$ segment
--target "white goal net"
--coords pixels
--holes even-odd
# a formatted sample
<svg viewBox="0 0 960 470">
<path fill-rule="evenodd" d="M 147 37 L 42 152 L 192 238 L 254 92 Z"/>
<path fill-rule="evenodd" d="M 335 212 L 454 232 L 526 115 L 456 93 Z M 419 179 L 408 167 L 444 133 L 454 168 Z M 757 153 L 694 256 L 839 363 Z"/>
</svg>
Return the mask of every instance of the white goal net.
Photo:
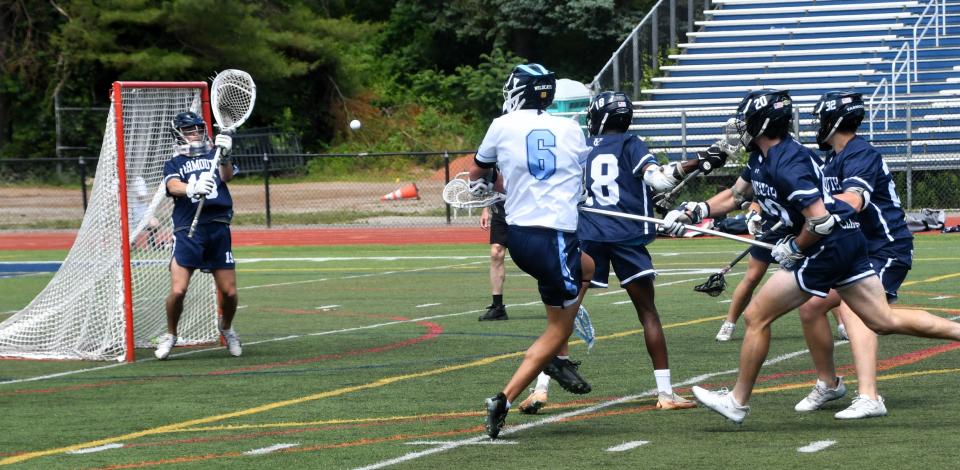
<svg viewBox="0 0 960 470">
<path fill-rule="evenodd" d="M 75 241 L 61 267 L 47 286 L 26 308 L 0 323 L 0 356 L 45 359 L 133 360 L 132 347 L 153 347 L 155 338 L 166 332 L 165 300 L 170 284 L 168 265 L 172 255 L 172 202 L 162 185 L 164 163 L 174 154 L 170 123 L 176 113 L 191 110 L 203 116 L 211 124 L 206 84 L 202 82 L 177 83 L 163 82 L 116 82 L 114 88 L 90 202 Z M 178 329 L 178 345 L 215 342 L 218 338 L 216 294 L 211 274 L 198 272 L 193 276 Z"/>
</svg>

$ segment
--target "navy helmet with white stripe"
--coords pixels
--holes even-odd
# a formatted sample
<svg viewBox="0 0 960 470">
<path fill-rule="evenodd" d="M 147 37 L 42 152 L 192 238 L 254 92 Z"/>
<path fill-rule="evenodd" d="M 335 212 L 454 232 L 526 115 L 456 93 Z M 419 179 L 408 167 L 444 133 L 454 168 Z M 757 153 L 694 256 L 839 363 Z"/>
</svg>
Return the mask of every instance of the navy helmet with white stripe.
<svg viewBox="0 0 960 470">
<path fill-rule="evenodd" d="M 504 100 L 502 110 L 506 114 L 521 109 L 535 109 L 539 111 L 545 110 L 553 101 L 556 89 L 556 80 L 555 75 L 540 64 L 532 63 L 517 65 L 513 70 L 503 87 Z"/>
<path fill-rule="evenodd" d="M 844 132 L 855 132 L 861 123 L 865 115 L 864 102 L 860 93 L 839 91 L 831 91 L 824 94 L 814 106 L 813 114 L 815 118 L 814 123 L 818 129 L 816 138 L 820 149 L 826 151 L 833 147 L 827 142 L 838 130 Z"/>
<path fill-rule="evenodd" d="M 754 151 L 758 149 L 755 141 L 757 137 L 764 136 L 772 138 L 783 137 L 789 133 L 792 116 L 792 101 L 787 90 L 762 89 L 749 92 L 739 104 L 735 118 L 735 123 L 742 144 L 749 151 Z"/>
<path fill-rule="evenodd" d="M 604 131 L 622 133 L 627 131 L 633 119 L 633 106 L 631 101 L 625 93 L 617 91 L 604 91 L 594 97 L 588 109 L 588 124 L 590 135 L 595 136 L 601 135 Z"/>
</svg>

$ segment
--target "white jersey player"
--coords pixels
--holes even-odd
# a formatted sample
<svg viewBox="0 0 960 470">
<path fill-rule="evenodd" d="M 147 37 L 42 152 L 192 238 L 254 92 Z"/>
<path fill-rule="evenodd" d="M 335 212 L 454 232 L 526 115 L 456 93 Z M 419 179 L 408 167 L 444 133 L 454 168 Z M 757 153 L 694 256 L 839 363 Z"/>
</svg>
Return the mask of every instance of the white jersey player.
<svg viewBox="0 0 960 470">
<path fill-rule="evenodd" d="M 536 279 L 547 314 L 548 327 L 527 351 L 523 361 L 501 393 L 486 400 L 487 415 L 486 432 L 492 438 L 496 438 L 504 423 L 510 404 L 540 372 L 544 371 L 573 393 L 587 393 L 590 389 L 576 371 L 576 365 L 563 356 L 558 358 L 573 330 L 573 326 L 586 286 L 581 280 L 592 277 L 593 264 L 589 257 L 581 258 L 580 244 L 576 234 L 578 219 L 577 205 L 582 191 L 583 165 L 589 152 L 584 135 L 575 121 L 543 113 L 553 100 L 556 82 L 554 74 L 537 63 L 516 66 L 504 86 L 504 115 L 493 121 L 477 154 L 470 172 L 470 188 L 478 195 L 493 190 L 495 167 L 499 167 L 506 199 L 506 220 L 508 224 L 508 249 L 515 264 Z"/>
</svg>

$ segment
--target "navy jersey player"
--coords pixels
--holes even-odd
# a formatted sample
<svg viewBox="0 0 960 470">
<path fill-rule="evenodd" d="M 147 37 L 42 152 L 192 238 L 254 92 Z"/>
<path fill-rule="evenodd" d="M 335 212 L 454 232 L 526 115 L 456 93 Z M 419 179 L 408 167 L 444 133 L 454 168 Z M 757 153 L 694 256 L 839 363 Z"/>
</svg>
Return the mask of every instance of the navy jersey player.
<svg viewBox="0 0 960 470">
<path fill-rule="evenodd" d="M 223 134 L 216 136 L 215 145 L 221 148 L 221 159 L 217 168 L 212 168 L 215 150 L 208 137 L 206 122 L 194 112 L 181 112 L 172 119 L 171 128 L 176 144 L 177 154 L 165 163 L 164 180 L 168 195 L 175 200 L 172 215 L 174 226 L 174 252 L 170 263 L 171 289 L 166 301 L 167 333 L 161 337 L 155 353 L 157 359 L 166 360 L 177 340 L 177 329 L 190 279 L 196 269 L 212 273 L 216 285 L 220 312 L 218 326 L 231 355 L 240 356 L 242 352 L 240 340 L 232 326 L 237 304 L 236 280 L 229 225 L 233 215 L 232 201 L 226 182 L 232 179 L 237 171 L 229 156 L 232 140 L 230 136 Z M 201 198 L 206 199 L 193 237 L 187 236 Z"/>
<path fill-rule="evenodd" d="M 697 159 L 661 166 L 640 139 L 626 132 L 633 119 L 633 105 L 625 93 L 608 91 L 596 95 L 587 111 L 592 145 L 585 172 L 588 195 L 585 206 L 617 212 L 654 217 L 654 195 L 673 189 L 684 175 L 699 167 L 704 175 L 725 164 L 727 155 L 717 147 L 699 153 Z M 590 286 L 607 288 L 611 264 L 634 306 L 639 320 L 643 326 L 645 344 L 653 365 L 658 392 L 658 409 L 679 409 L 695 407 L 695 403 L 676 395 L 672 389 L 666 341 L 654 299 L 654 279 L 656 274 L 647 245 L 656 239 L 657 231 L 655 224 L 585 212 L 580 215 L 578 234 L 584 251 L 595 261 L 595 271 Z"/>
<path fill-rule="evenodd" d="M 891 174 L 878 151 L 856 133 L 864 115 L 864 104 L 860 94 L 851 92 L 830 92 L 823 95 L 814 108 L 813 114 L 818 125 L 817 141 L 821 150 L 827 151 L 824 173 L 824 189 L 836 199 L 842 199 L 859 212 L 861 227 L 866 240 L 869 260 L 880 279 L 889 302 L 895 301 L 898 289 L 912 265 L 913 237 L 907 226 Z M 849 308 L 834 290 L 825 298 L 812 298 L 799 309 L 806 337 L 818 374 L 818 383 L 807 397 L 795 406 L 799 412 L 818 410 L 824 403 L 842 397 L 846 391 L 841 378 L 836 376 L 833 358 L 833 342 L 825 315 L 828 310 L 839 307 L 849 338 L 856 368 L 858 393 L 850 407 L 835 414 L 838 419 L 856 419 L 886 415 L 886 406 L 876 390 L 877 338 Z"/>
<path fill-rule="evenodd" d="M 516 66 L 504 85 L 503 115 L 495 119 L 489 127 L 470 170 L 470 188 L 479 195 L 493 190 L 494 184 L 490 176 L 494 167 L 498 168 L 506 198 L 505 204 L 509 254 L 517 266 L 537 280 L 541 298 L 546 308 L 547 328 L 526 352 L 523 361 L 501 392 L 486 400 L 486 432 L 492 438 L 498 437 L 511 403 L 537 375 L 555 361 L 573 331 L 573 324 L 585 291 L 581 281 L 592 274 L 592 260 L 582 255 L 576 235 L 579 197 L 581 192 L 582 168 L 588 152 L 583 134 L 574 120 L 549 115 L 544 112 L 554 98 L 556 82 L 554 74 L 537 63 Z M 590 391 L 587 387 L 570 391 L 581 394 Z M 565 381 L 554 376 L 563 386 Z"/>
<path fill-rule="evenodd" d="M 801 305 L 812 296 L 826 297 L 832 287 L 870 328 L 880 334 L 897 333 L 956 340 L 960 338 L 960 324 L 928 314 L 907 315 L 891 310 L 886 301 L 882 284 L 868 261 L 866 242 L 854 207 L 824 191 L 821 169 L 815 155 L 788 134 L 792 117 L 792 101 L 787 92 L 766 89 L 751 92 L 741 101 L 736 115 L 737 129 L 743 144 L 751 154 L 748 168 L 732 187 L 703 202 L 687 204 L 685 208 L 672 211 L 664 218 L 668 224 L 689 223 L 707 216 L 725 214 L 740 207 L 744 198 L 754 197 L 764 210 L 776 215 L 791 231 L 773 247 L 772 254 L 782 267 L 761 288 L 748 306 L 744 314 L 746 330 L 741 349 L 737 382 L 731 392 L 715 392 L 698 387 L 693 388 L 694 395 L 705 406 L 738 423 L 744 420 L 749 411 L 748 403 L 760 369 L 769 349 L 771 323 L 787 312 Z"/>
</svg>

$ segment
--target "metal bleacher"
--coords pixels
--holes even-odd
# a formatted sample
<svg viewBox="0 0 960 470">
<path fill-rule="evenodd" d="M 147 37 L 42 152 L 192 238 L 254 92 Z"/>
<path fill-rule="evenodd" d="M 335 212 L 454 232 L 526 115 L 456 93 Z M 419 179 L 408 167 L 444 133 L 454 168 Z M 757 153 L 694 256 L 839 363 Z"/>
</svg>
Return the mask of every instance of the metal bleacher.
<svg viewBox="0 0 960 470">
<path fill-rule="evenodd" d="M 723 125 L 745 93 L 760 88 L 790 89 L 797 110 L 796 129 L 802 142 L 814 146 L 814 131 L 810 114 L 812 106 L 822 93 L 832 90 L 852 90 L 862 93 L 868 105 L 868 116 L 862 129 L 884 153 L 891 167 L 902 166 L 907 160 L 913 168 L 960 168 L 960 46 L 960 0 L 713 0 L 703 12 L 704 19 L 689 26 L 686 41 L 676 44 L 678 54 L 666 54 L 671 63 L 659 67 L 661 75 L 652 79 L 634 100 L 636 110 L 631 131 L 644 138 L 655 153 L 664 153 L 671 159 L 683 158 L 721 138 Z"/>
</svg>

